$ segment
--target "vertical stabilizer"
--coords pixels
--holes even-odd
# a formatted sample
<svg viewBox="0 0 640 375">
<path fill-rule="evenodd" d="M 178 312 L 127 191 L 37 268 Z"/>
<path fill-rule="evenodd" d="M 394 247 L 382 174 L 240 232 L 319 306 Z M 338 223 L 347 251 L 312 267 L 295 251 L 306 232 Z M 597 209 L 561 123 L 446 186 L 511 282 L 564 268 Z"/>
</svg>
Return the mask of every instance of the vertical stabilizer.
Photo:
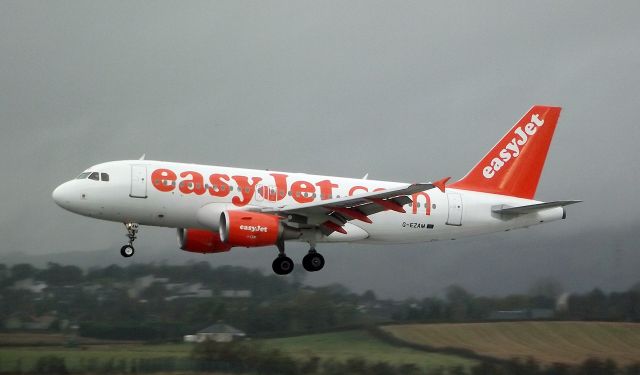
<svg viewBox="0 0 640 375">
<path fill-rule="evenodd" d="M 537 105 L 531 108 L 493 148 L 467 175 L 457 182 L 447 187 L 533 199 L 536 191 L 549 148 L 557 123 L 561 109 L 560 107 L 541 106 Z"/>
</svg>

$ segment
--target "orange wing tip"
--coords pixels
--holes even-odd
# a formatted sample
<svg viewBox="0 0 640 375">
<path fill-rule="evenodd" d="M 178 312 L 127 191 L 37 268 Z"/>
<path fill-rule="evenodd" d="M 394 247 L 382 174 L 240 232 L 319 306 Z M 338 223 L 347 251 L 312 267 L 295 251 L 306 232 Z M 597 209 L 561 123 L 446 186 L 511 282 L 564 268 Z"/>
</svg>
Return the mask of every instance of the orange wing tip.
<svg viewBox="0 0 640 375">
<path fill-rule="evenodd" d="M 432 183 L 432 185 L 436 187 L 444 193 L 446 184 L 451 178 L 452 177 L 447 177 Z"/>
</svg>

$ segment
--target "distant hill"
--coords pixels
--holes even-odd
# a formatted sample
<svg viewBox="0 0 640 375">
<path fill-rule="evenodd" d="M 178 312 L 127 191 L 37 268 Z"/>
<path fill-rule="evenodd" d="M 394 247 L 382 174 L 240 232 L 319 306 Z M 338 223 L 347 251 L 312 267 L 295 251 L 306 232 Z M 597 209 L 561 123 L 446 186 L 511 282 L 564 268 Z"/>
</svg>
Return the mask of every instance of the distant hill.
<svg viewBox="0 0 640 375">
<path fill-rule="evenodd" d="M 618 227 L 598 229 L 588 228 L 576 233 L 565 233 L 562 225 L 544 225 L 529 229 L 459 240 L 407 245 L 377 245 L 321 244 L 319 248 L 327 262 L 322 272 L 306 273 L 305 283 L 314 286 L 341 283 L 359 294 L 371 288 L 381 298 L 403 299 L 410 297 L 420 298 L 441 293 L 448 285 L 457 284 L 477 295 L 501 295 L 526 292 L 533 283 L 542 278 L 558 280 L 568 292 L 585 292 L 597 287 L 605 291 L 626 290 L 639 281 L 640 255 L 637 245 L 640 241 L 640 231 L 629 223 Z M 249 249 L 238 248 L 226 253 L 214 254 L 194 254 L 179 250 L 175 241 L 169 232 L 162 235 L 144 232 L 146 236 L 137 243 L 135 256 L 127 260 L 119 255 L 120 244 L 116 238 L 112 249 L 64 252 L 56 251 L 42 255 L 29 255 L 19 252 L 0 251 L 0 263 L 11 264 L 26 262 L 42 267 L 49 261 L 82 267 L 103 266 L 107 264 L 155 263 L 183 264 L 192 261 L 207 261 L 214 265 L 234 265 L 260 269 L 271 274 L 271 263 L 277 252 L 275 247 Z M 306 244 L 288 243 L 287 253 L 298 263 L 307 250 Z"/>
<path fill-rule="evenodd" d="M 255 268 L 257 256 L 260 260 L 264 259 L 263 265 L 270 270 L 271 262 L 278 251 L 263 251 L 259 254 L 247 254 L 246 248 L 233 252 L 217 254 L 196 254 L 183 251 L 173 244 L 157 247 L 140 245 L 136 246 L 136 252 L 133 258 L 123 258 L 119 252 L 119 248 L 95 250 L 82 250 L 58 252 L 36 255 L 15 252 L 0 256 L 0 262 L 11 265 L 21 263 L 28 263 L 41 268 L 45 267 L 49 261 L 64 265 L 74 265 L 82 268 L 101 267 L 111 264 L 115 264 L 123 266 L 134 263 L 155 263 L 184 264 L 191 261 L 207 261 L 214 265 L 237 265 Z M 251 252 L 256 250 L 247 250 Z"/>
<path fill-rule="evenodd" d="M 612 359 L 621 364 L 637 362 L 640 357 L 640 323 L 581 322 L 505 322 L 500 323 L 436 324 L 396 325 L 381 327 L 385 331 L 405 342 L 428 346 L 437 349 L 449 348 L 466 349 L 481 355 L 503 359 L 532 357 L 543 363 L 552 363 L 557 362 L 574 364 L 582 362 L 587 358 Z"/>
</svg>

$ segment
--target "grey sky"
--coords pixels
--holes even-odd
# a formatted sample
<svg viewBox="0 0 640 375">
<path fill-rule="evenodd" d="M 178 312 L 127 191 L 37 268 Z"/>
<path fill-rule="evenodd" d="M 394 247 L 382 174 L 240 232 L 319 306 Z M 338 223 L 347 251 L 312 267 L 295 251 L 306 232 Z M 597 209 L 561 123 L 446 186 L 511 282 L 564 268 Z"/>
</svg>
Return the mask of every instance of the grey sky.
<svg viewBox="0 0 640 375">
<path fill-rule="evenodd" d="M 11 261 L 14 252 L 34 254 L 112 249 L 114 261 L 122 261 L 117 251 L 124 239 L 122 225 L 78 217 L 57 207 L 49 196 L 54 187 L 96 162 L 140 157 L 142 153 L 154 159 L 360 177 L 368 172 L 371 178 L 404 181 L 427 181 L 445 176 L 462 177 L 532 104 L 560 105 L 564 107 L 537 195 L 541 200 L 584 199 L 586 203 L 570 207 L 569 220 L 522 231 L 434 245 L 379 247 L 326 245 L 327 270 L 310 277 L 311 283 L 343 282 L 359 290 L 370 286 L 387 295 L 429 295 L 456 281 L 475 291 L 502 293 L 520 290 L 537 278 L 553 276 L 575 290 L 593 287 L 625 288 L 640 279 L 638 246 L 640 217 L 636 195 L 640 179 L 637 114 L 640 97 L 640 2 L 441 2 L 150 2 L 52 2 L 0 1 L 0 191 L 0 261 Z M 172 251 L 179 260 L 173 229 L 143 229 L 137 248 L 140 259 L 155 259 L 153 251 Z M 215 264 L 240 263 L 268 268 L 275 250 L 266 248 L 208 257 Z"/>
</svg>

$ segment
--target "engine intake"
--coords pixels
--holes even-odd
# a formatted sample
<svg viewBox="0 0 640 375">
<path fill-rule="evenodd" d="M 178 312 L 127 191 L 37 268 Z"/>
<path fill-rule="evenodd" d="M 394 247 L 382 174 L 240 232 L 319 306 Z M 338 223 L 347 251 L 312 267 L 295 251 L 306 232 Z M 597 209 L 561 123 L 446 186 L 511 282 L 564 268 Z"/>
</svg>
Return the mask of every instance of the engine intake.
<svg viewBox="0 0 640 375">
<path fill-rule="evenodd" d="M 233 247 L 220 241 L 219 233 L 200 229 L 188 229 L 178 228 L 178 241 L 180 248 L 185 251 L 199 253 L 216 253 L 229 251 Z"/>
<path fill-rule="evenodd" d="M 283 224 L 280 217 L 274 215 L 245 211 L 232 211 L 224 211 L 220 217 L 219 234 L 222 242 L 231 246 L 256 247 L 274 245 L 279 241 L 299 238 L 302 234 L 300 231 L 289 227 Z"/>
</svg>

